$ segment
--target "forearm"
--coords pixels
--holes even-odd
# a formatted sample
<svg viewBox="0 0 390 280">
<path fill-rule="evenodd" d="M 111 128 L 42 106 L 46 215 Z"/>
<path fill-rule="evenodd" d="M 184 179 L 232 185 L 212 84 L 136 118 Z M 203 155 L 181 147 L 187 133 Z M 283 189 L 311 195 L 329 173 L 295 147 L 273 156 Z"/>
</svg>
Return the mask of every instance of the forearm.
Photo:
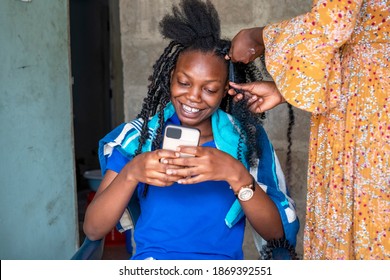
<svg viewBox="0 0 390 280">
<path fill-rule="evenodd" d="M 280 214 L 275 204 L 272 200 L 255 181 L 255 190 L 252 198 L 247 201 L 239 201 L 242 207 L 248 220 L 259 235 L 261 235 L 265 240 L 278 239 L 284 237 L 284 232 Z M 251 174 L 245 169 L 237 172 L 232 176 L 229 183 L 235 193 L 238 193 L 241 187 L 250 184 L 253 180 Z"/>
<path fill-rule="evenodd" d="M 245 202 L 241 202 L 241 205 L 249 222 L 259 235 L 261 235 L 265 240 L 278 239 L 284 237 L 284 231 L 279 211 L 274 203 L 266 193 L 256 183 L 256 189 L 253 196 L 250 200 Z"/>
<path fill-rule="evenodd" d="M 86 213 L 83 227 L 85 234 L 92 240 L 102 239 L 106 234 L 113 229 L 125 210 L 131 197 L 133 194 L 137 185 L 137 182 L 133 180 L 129 180 L 128 176 L 123 170 L 118 174 L 112 171 L 108 170 L 93 200 L 88 207 Z"/>
</svg>

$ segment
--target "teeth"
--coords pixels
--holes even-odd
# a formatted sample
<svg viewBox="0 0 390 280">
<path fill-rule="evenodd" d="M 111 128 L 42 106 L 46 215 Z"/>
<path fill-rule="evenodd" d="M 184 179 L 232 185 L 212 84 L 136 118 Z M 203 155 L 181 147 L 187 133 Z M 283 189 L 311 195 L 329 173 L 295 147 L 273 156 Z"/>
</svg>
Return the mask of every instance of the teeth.
<svg viewBox="0 0 390 280">
<path fill-rule="evenodd" d="M 187 112 L 192 113 L 196 113 L 200 111 L 199 109 L 195 108 L 193 108 L 189 106 L 183 104 L 183 109 Z"/>
</svg>

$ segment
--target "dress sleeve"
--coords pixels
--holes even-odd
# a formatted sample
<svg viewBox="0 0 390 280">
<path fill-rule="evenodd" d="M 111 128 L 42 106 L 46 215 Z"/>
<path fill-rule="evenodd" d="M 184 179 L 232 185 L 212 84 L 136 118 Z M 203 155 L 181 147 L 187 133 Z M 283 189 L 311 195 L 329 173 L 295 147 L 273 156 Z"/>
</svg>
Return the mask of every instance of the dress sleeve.
<svg viewBox="0 0 390 280">
<path fill-rule="evenodd" d="M 351 37 L 363 0 L 315 0 L 310 12 L 282 22 L 268 25 L 264 28 L 263 35 L 265 47 L 265 54 L 267 69 L 273 78 L 278 88 L 286 100 L 295 107 L 314 113 L 322 113 L 336 106 L 340 98 L 341 82 L 340 59 L 340 47 Z"/>
</svg>

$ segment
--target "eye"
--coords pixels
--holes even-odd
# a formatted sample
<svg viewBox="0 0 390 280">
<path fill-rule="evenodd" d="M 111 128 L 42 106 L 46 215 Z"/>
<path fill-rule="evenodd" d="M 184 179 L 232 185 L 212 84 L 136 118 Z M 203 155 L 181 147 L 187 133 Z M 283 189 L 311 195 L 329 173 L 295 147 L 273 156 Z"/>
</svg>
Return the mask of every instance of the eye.
<svg viewBox="0 0 390 280">
<path fill-rule="evenodd" d="M 189 86 L 189 83 L 185 81 L 181 81 L 179 80 L 177 81 L 179 85 L 184 86 Z"/>
<path fill-rule="evenodd" d="M 213 94 L 217 92 L 219 90 L 209 88 L 205 88 L 205 92 L 206 91 L 211 94 Z"/>
</svg>

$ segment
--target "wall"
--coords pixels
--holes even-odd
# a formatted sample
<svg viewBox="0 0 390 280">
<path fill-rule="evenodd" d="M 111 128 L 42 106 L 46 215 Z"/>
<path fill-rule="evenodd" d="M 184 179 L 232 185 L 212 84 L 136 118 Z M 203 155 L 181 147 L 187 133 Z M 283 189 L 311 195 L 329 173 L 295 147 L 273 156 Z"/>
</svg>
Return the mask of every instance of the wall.
<svg viewBox="0 0 390 280">
<path fill-rule="evenodd" d="M 58 0 L 23 1 L 9 0 L 2 0 L 0 4 L 0 24 L 1 44 L 0 59 L 1 63 L 0 76 L 0 152 L 1 156 L 0 181 L 0 259 L 69 259 L 75 251 L 78 243 L 78 234 L 74 167 L 71 98 L 71 85 L 69 61 L 68 1 Z"/>
<path fill-rule="evenodd" d="M 120 12 L 123 70 L 124 106 L 125 119 L 129 120 L 135 117 L 140 110 L 148 82 L 148 77 L 151 73 L 153 64 L 160 55 L 167 44 L 161 37 L 158 31 L 158 23 L 165 13 L 170 10 L 171 4 L 179 1 L 157 0 L 119 0 Z M 219 12 L 222 28 L 223 37 L 232 38 L 240 29 L 255 26 L 260 26 L 285 19 L 310 10 L 311 0 L 270 0 L 211 0 Z M 297 204 L 298 214 L 302 225 L 299 233 L 297 249 L 301 256 L 302 251 L 303 227 L 305 215 L 306 175 L 307 157 L 309 130 L 309 114 L 295 108 L 296 123 L 293 130 L 292 163 L 293 172 L 291 193 Z M 285 163 L 287 144 L 287 128 L 288 118 L 286 105 L 280 105 L 268 113 L 265 126 L 280 158 L 283 168 Z"/>
</svg>

